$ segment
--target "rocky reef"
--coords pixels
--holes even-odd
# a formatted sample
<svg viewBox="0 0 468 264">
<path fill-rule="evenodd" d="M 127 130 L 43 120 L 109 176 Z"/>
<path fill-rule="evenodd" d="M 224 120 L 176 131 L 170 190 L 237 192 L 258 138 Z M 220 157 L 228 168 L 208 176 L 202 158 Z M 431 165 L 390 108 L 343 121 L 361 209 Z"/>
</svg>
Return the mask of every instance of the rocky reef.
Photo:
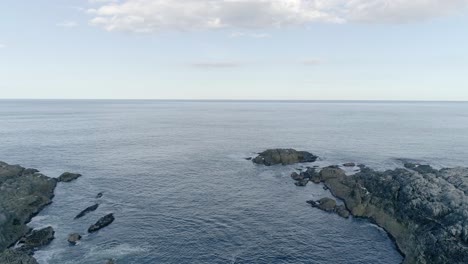
<svg viewBox="0 0 468 264">
<path fill-rule="evenodd" d="M 50 178 L 42 174 L 37 170 L 24 168 L 18 165 L 10 165 L 0 161 L 0 263 L 36 263 L 35 260 L 22 250 L 5 250 L 14 244 L 24 236 L 24 245 L 29 251 L 40 245 L 33 242 L 39 242 L 38 238 L 43 233 L 51 234 L 49 228 L 45 232 L 35 231 L 26 236 L 31 230 L 26 224 L 47 205 L 51 203 L 57 182 L 55 178 Z M 50 241 L 50 237 L 45 240 Z"/>
<path fill-rule="evenodd" d="M 407 163 L 404 167 L 382 172 L 370 169 L 363 165 L 359 165 L 360 171 L 353 175 L 346 175 L 345 171 L 336 165 L 320 169 L 310 168 L 299 173 L 293 172 L 291 177 L 298 186 L 305 186 L 307 181 L 324 184 L 324 188 L 329 189 L 333 195 L 343 201 L 345 205 L 338 205 L 334 199 L 328 198 L 323 198 L 317 201 L 306 201 L 311 205 L 321 210 L 338 214 L 343 217 L 353 216 L 367 218 L 386 230 L 394 240 L 398 248 L 405 257 L 404 262 L 408 264 L 413 263 L 423 264 L 436 263 L 457 264 L 468 263 L 468 168 L 446 168 L 438 170 L 428 165 L 423 165 Z M 355 163 L 345 163 L 343 167 L 352 167 Z"/>
<path fill-rule="evenodd" d="M 318 157 L 306 151 L 299 151 L 292 149 L 269 149 L 261 153 L 256 157 L 251 160 L 257 164 L 262 164 L 268 166 L 279 164 L 286 165 L 297 163 L 312 162 L 316 161 Z"/>
<path fill-rule="evenodd" d="M 468 263 L 468 168 L 456 168 L 437 170 L 427 165 L 406 164 L 405 169 L 401 168 L 381 172 L 366 168 L 362 168 L 361 172 L 351 176 L 346 176 L 343 170 L 336 168 L 323 168 L 319 173 L 320 181 L 324 183 L 335 196 L 343 200 L 351 214 L 355 216 L 368 218 L 386 230 L 394 239 L 398 247 L 405 256 L 405 263 Z"/>
<path fill-rule="evenodd" d="M 40 173 L 35 169 L 27 169 L 17 165 L 10 165 L 0 161 L 0 264 L 37 264 L 37 262 L 32 256 L 35 251 L 47 245 L 55 238 L 55 230 L 51 226 L 36 230 L 32 230 L 26 225 L 30 220 L 46 206 L 51 203 L 58 182 L 69 182 L 75 180 L 81 176 L 81 174 L 73 173 L 65 173 L 57 178 L 50 178 Z M 93 232 L 110 224 L 114 219 L 113 215 L 109 214 L 98 221 L 93 227 Z M 98 203 L 83 210 L 76 218 L 80 218 L 86 214 L 96 210 L 98 207 Z M 73 245 L 81 239 L 81 235 L 76 233 L 69 235 L 68 242 Z M 95 197 L 99 198 L 103 196 L 101 192 Z"/>
</svg>

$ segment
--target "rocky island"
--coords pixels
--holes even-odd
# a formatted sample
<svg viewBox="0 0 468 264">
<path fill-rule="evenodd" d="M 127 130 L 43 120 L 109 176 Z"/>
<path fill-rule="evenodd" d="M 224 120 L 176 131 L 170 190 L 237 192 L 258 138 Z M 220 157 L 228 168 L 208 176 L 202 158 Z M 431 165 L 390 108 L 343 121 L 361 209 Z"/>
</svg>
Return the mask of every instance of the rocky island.
<svg viewBox="0 0 468 264">
<path fill-rule="evenodd" d="M 348 176 L 343 169 L 336 165 L 319 169 L 309 168 L 299 174 L 295 172 L 290 176 L 295 180 L 302 183 L 295 185 L 304 186 L 309 181 L 317 184 L 322 183 L 337 198 L 341 199 L 345 203 L 345 208 L 338 208 L 335 201 L 329 198 L 324 198 L 317 201 L 308 201 L 312 206 L 328 212 L 335 212 L 344 217 L 348 217 L 347 210 L 352 216 L 367 218 L 386 230 L 394 240 L 398 248 L 405 257 L 404 263 L 419 263 L 423 264 L 436 263 L 459 264 L 468 263 L 468 168 L 448 168 L 437 170 L 428 165 L 423 165 L 407 163 L 404 167 L 382 172 L 373 170 L 362 165 L 359 172 Z M 260 157 L 265 161 L 273 157 Z M 343 167 L 351 167 L 350 162 Z M 275 153 L 273 150 L 267 153 Z M 275 164 L 285 164 L 279 162 Z"/>
</svg>

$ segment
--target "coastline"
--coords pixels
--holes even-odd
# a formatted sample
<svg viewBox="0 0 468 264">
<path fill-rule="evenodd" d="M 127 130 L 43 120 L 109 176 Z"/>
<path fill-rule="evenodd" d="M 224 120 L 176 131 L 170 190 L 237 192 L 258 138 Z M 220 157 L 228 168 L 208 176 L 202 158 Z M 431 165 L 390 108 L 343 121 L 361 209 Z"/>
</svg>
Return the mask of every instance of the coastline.
<svg viewBox="0 0 468 264">
<path fill-rule="evenodd" d="M 334 197 L 343 201 L 349 214 L 343 212 L 334 199 L 324 198 L 317 201 L 307 201 L 313 207 L 348 218 L 350 214 L 354 217 L 367 219 L 384 229 L 396 245 L 397 250 L 405 257 L 403 263 L 451 263 L 468 263 L 468 205 L 468 168 L 445 168 L 437 170 L 428 165 L 405 163 L 403 168 L 399 168 L 382 172 L 376 171 L 361 165 L 350 164 L 334 165 L 318 169 L 309 167 L 299 173 L 293 172 L 291 176 L 297 186 L 304 186 L 311 182 L 317 184 L 322 183 L 331 193 Z M 308 162 L 298 157 L 291 157 L 291 149 L 276 149 L 263 152 L 251 160 L 255 163 L 268 166 L 280 164 L 289 166 L 291 159 L 295 163 Z M 348 166 L 360 167 L 358 172 L 348 176 L 342 168 Z"/>
</svg>

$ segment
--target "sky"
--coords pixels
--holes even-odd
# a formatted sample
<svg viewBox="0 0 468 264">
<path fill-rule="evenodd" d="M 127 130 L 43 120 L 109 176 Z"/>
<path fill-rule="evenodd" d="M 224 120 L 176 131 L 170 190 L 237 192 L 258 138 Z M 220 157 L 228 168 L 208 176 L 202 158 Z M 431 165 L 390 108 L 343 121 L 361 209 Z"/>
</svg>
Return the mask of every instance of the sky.
<svg viewBox="0 0 468 264">
<path fill-rule="evenodd" d="M 246 100 L 445 100 L 468 101 L 468 0 L 223 0 L 0 0 L 0 98 L 55 99 L 223 99 Z"/>
</svg>

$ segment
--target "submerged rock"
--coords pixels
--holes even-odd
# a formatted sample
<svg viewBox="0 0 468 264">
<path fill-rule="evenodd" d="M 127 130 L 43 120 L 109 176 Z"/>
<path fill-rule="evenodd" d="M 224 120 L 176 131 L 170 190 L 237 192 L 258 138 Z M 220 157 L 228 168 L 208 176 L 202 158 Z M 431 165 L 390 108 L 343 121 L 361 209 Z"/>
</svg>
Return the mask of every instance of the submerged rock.
<svg viewBox="0 0 468 264">
<path fill-rule="evenodd" d="M 80 234 L 76 233 L 74 233 L 69 235 L 67 240 L 70 244 L 74 245 L 82 238 Z"/>
<path fill-rule="evenodd" d="M 101 198 L 103 196 L 103 192 L 101 192 L 97 194 L 96 197 L 97 198 Z"/>
<path fill-rule="evenodd" d="M 286 165 L 297 163 L 312 162 L 316 161 L 318 157 L 308 152 L 304 151 L 297 151 L 293 149 L 270 149 L 261 153 L 256 157 L 252 161 L 257 164 L 262 164 L 268 166 L 279 164 Z"/>
<path fill-rule="evenodd" d="M 112 259 L 108 259 L 106 262 L 106 264 L 115 264 L 115 261 Z"/>
<path fill-rule="evenodd" d="M 75 218 L 76 219 L 80 218 L 84 216 L 88 213 L 94 211 L 98 208 L 99 204 L 95 204 L 95 205 L 90 206 L 85 209 L 78 214 Z"/>
<path fill-rule="evenodd" d="M 301 179 L 303 180 L 299 180 L 295 182 L 295 185 L 298 186 L 302 187 L 306 186 L 309 181 L 309 179 Z"/>
<path fill-rule="evenodd" d="M 58 177 L 58 181 L 61 182 L 70 182 L 77 179 L 78 178 L 82 176 L 81 174 L 66 172 L 64 173 Z"/>
<path fill-rule="evenodd" d="M 346 167 L 354 167 L 357 165 L 354 163 L 350 162 L 348 163 L 344 163 L 343 166 Z"/>
<path fill-rule="evenodd" d="M 90 226 L 88 230 L 89 233 L 92 233 L 97 231 L 111 224 L 115 219 L 112 213 L 109 214 L 99 219 L 95 224 Z"/>
</svg>

